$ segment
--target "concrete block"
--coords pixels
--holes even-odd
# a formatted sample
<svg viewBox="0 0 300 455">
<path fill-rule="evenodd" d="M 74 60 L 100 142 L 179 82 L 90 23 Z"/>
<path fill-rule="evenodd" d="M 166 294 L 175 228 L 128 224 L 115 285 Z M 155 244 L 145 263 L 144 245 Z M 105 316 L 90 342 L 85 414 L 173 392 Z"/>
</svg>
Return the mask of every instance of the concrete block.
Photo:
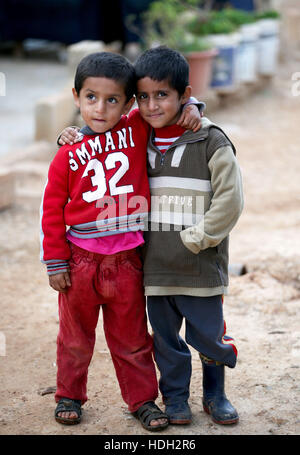
<svg viewBox="0 0 300 455">
<path fill-rule="evenodd" d="M 78 63 L 86 56 L 92 53 L 105 51 L 110 52 L 121 52 L 122 48 L 122 44 L 120 41 L 116 41 L 106 44 L 102 41 L 90 40 L 84 40 L 77 43 L 71 45 L 67 47 L 67 61 L 70 73 L 73 77 L 75 73 Z"/>
<path fill-rule="evenodd" d="M 24 147 L 16 148 L 13 154 L 6 154 L 0 157 L 0 168 L 11 168 L 15 171 L 18 165 L 17 163 L 21 164 L 28 161 L 33 162 L 39 163 L 44 162 L 49 163 L 53 158 L 58 148 L 57 145 L 46 141 L 41 141 L 35 142 Z"/>
<path fill-rule="evenodd" d="M 89 54 L 96 52 L 101 52 L 105 50 L 105 43 L 102 41 L 95 41 L 85 40 L 71 45 L 67 47 L 67 60 L 69 69 L 71 74 L 75 73 L 76 68 L 78 64 L 81 60 L 83 58 Z"/>
<path fill-rule="evenodd" d="M 57 137 L 64 128 L 73 124 L 77 109 L 74 103 L 71 87 L 59 93 L 48 97 L 42 98 L 38 101 L 35 107 L 35 140 L 39 141 L 43 140 L 51 142 L 56 142 Z"/>
<path fill-rule="evenodd" d="M 17 184 L 16 187 L 16 200 L 17 204 L 27 203 L 29 199 L 34 203 L 40 204 L 47 177 L 49 167 L 49 163 L 40 161 L 30 160 L 26 160 L 15 163 L 13 170 L 14 171 Z"/>
<path fill-rule="evenodd" d="M 49 163 L 47 162 L 31 160 L 27 160 L 16 163 L 15 164 L 13 169 L 14 175 L 15 173 L 16 178 L 24 176 L 29 177 L 41 177 L 43 181 L 45 181 L 47 177 L 49 167 Z"/>
<path fill-rule="evenodd" d="M 7 168 L 1 167 L 0 170 L 0 210 L 7 208 L 14 203 L 15 197 L 15 176 L 13 172 Z"/>
</svg>

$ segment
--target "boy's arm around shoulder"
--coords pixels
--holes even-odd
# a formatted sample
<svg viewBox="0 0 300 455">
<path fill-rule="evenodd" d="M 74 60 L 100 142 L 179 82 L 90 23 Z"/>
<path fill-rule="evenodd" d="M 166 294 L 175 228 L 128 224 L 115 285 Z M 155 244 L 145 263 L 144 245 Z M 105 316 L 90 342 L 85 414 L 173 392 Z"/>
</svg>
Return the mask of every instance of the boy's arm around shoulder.
<svg viewBox="0 0 300 455">
<path fill-rule="evenodd" d="M 57 146 L 60 147 L 67 144 L 72 145 L 73 143 L 80 142 L 81 138 L 79 134 L 80 128 L 77 126 L 71 126 L 64 128 L 64 129 L 59 135 L 56 142 L 57 142 Z"/>
<path fill-rule="evenodd" d="M 185 246 L 194 253 L 196 254 L 205 249 L 216 246 L 225 238 L 226 238 L 237 222 L 241 214 L 243 207 L 243 198 L 242 179 L 239 165 L 232 148 L 229 144 L 218 148 L 214 152 L 208 162 L 208 166 L 211 174 L 211 185 L 212 197 L 210 205 L 208 209 L 205 213 L 201 222 L 180 232 L 181 238 Z"/>
</svg>

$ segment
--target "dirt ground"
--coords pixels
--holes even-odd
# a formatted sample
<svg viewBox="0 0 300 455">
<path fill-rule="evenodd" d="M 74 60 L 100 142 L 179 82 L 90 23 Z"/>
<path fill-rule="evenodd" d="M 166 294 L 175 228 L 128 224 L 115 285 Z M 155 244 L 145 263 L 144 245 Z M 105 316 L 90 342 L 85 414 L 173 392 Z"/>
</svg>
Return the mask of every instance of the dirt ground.
<svg viewBox="0 0 300 455">
<path fill-rule="evenodd" d="M 228 331 L 236 340 L 240 352 L 236 369 L 226 369 L 226 393 L 240 413 L 239 425 L 225 427 L 214 424 L 204 412 L 201 405 L 202 387 L 201 365 L 196 352 L 192 351 L 193 363 L 190 403 L 194 420 L 190 426 L 171 426 L 161 434 L 174 435 L 300 435 L 300 236 L 300 194 L 299 190 L 300 160 L 299 120 L 300 116 L 300 98 L 291 95 L 291 73 L 300 69 L 300 61 L 289 65 L 283 64 L 271 87 L 248 99 L 222 109 L 210 116 L 225 129 L 235 143 L 243 175 L 245 198 L 245 209 L 231 236 L 230 264 L 244 264 L 248 272 L 241 276 L 232 276 L 229 295 L 225 299 L 224 310 Z M 58 329 L 57 301 L 56 294 L 49 286 L 45 270 L 39 260 L 39 205 L 48 165 L 48 161 L 26 161 L 13 164 L 17 172 L 17 199 L 14 206 L 0 213 L 1 297 L 0 335 L 2 343 L 0 361 L 1 368 L 0 387 L 0 435 L 149 435 L 129 413 L 121 399 L 113 367 L 105 341 L 100 316 L 95 353 L 90 367 L 88 385 L 89 399 L 85 406 L 81 425 L 67 427 L 56 423 L 53 417 L 56 370 L 56 337 Z"/>
</svg>

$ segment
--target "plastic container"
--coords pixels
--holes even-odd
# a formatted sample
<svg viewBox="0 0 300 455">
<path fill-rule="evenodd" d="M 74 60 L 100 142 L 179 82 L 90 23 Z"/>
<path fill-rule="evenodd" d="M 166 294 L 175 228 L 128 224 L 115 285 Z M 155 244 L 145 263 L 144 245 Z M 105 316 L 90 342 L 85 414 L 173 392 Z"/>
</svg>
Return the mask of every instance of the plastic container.
<svg viewBox="0 0 300 455">
<path fill-rule="evenodd" d="M 277 65 L 278 65 L 279 47 L 280 39 L 279 41 L 280 21 L 275 19 L 262 19 L 257 22 L 259 29 L 258 54 L 258 64 L 257 68 L 260 75 L 272 76 L 276 73 Z"/>
<path fill-rule="evenodd" d="M 236 71 L 236 65 L 237 53 L 239 42 L 239 34 L 235 33 L 231 34 L 209 35 L 206 40 L 214 45 L 218 51 L 218 55 L 214 57 L 213 63 L 211 83 L 212 88 L 224 91 L 230 91 L 235 89 L 237 84 Z"/>
<path fill-rule="evenodd" d="M 255 82 L 257 78 L 258 66 L 258 48 L 260 28 L 256 23 L 251 24 L 246 24 L 241 26 L 239 31 L 240 33 L 240 41 L 238 50 L 237 63 L 237 78 L 239 82 L 243 82 L 248 83 Z"/>
</svg>

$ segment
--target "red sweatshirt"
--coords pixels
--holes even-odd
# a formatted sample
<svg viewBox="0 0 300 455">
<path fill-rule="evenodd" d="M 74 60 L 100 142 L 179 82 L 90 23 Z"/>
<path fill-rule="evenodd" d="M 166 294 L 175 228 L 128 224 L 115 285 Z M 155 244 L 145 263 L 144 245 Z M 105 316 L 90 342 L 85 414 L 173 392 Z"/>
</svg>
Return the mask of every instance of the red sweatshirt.
<svg viewBox="0 0 300 455">
<path fill-rule="evenodd" d="M 41 261 L 47 265 L 48 275 L 68 270 L 68 260 L 70 256 L 70 250 L 66 237 L 66 227 L 70 227 L 70 233 L 74 236 L 80 238 L 93 238 L 144 229 L 143 221 L 148 215 L 150 208 L 150 195 L 147 175 L 146 154 L 149 126 L 142 119 L 138 110 L 133 110 L 128 117 L 123 116 L 117 125 L 111 130 L 105 133 L 89 135 L 84 135 L 82 141 L 71 146 L 66 144 L 60 148 L 51 163 L 41 205 L 41 240 Z"/>
</svg>

